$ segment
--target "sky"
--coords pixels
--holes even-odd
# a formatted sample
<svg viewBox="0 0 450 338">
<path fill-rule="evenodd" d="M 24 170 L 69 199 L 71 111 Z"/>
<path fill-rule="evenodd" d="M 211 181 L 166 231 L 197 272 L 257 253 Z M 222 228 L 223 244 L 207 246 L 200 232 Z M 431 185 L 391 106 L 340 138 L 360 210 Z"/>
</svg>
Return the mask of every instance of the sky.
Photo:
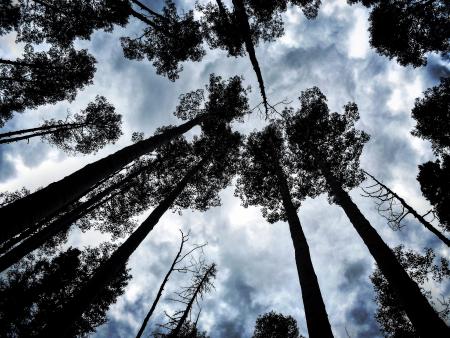
<svg viewBox="0 0 450 338">
<path fill-rule="evenodd" d="M 430 208 L 422 196 L 416 179 L 419 164 L 433 159 L 430 144 L 409 134 L 415 124 L 410 113 L 415 101 L 427 88 L 438 84 L 440 76 L 450 76 L 450 65 L 434 54 L 429 54 L 427 67 L 418 68 L 405 67 L 376 53 L 369 45 L 367 9 L 358 5 L 350 6 L 343 0 L 324 0 L 316 20 L 307 20 L 298 8 L 290 8 L 284 15 L 285 35 L 275 42 L 259 45 L 256 50 L 270 102 L 292 101 L 291 106 L 298 108 L 300 91 L 317 85 L 327 97 L 330 110 L 341 112 L 348 101 L 357 103 L 361 117 L 357 127 L 372 135 L 361 157 L 361 166 L 381 180 L 422 213 Z M 127 337 L 135 335 L 178 248 L 180 239 L 179 229 L 191 233 L 190 243 L 209 243 L 204 250 L 208 260 L 217 263 L 218 273 L 214 290 L 203 298 L 199 326 L 208 332 L 212 338 L 250 338 L 257 316 L 272 310 L 296 317 L 301 333 L 307 334 L 299 284 L 288 226 L 282 222 L 267 224 L 257 207 L 242 208 L 232 185 L 220 193 L 222 205 L 202 213 L 187 210 L 180 214 L 168 212 L 129 260 L 132 278 L 125 292 L 109 310 L 107 323 L 98 328 L 93 337 Z M 49 118 L 63 118 L 68 111 L 77 112 L 98 95 L 104 95 L 123 116 L 123 135 L 116 144 L 107 146 L 96 154 L 84 156 L 70 156 L 38 140 L 2 146 L 0 150 L 0 191 L 16 190 L 24 186 L 32 190 L 58 180 L 80 168 L 129 144 L 132 132 L 142 132 L 149 137 L 159 126 L 182 123 L 172 115 L 180 94 L 204 87 L 211 72 L 226 78 L 242 74 L 245 85 L 251 85 L 250 106 L 256 106 L 260 101 L 258 85 L 248 58 L 228 58 L 226 52 L 209 50 L 201 62 L 183 64 L 184 69 L 177 81 L 173 82 L 157 74 L 150 62 L 125 60 L 119 41 L 120 36 L 136 36 L 143 27 L 138 21 L 131 20 L 125 28 L 117 28 L 111 33 L 95 32 L 89 41 L 76 41 L 76 48 L 86 48 L 97 58 L 97 70 L 93 84 L 79 93 L 75 101 L 45 106 L 20 114 L 6 124 L 2 131 L 30 128 Z M 304 201 L 298 212 L 311 251 L 311 255 L 335 337 L 381 337 L 374 315 L 374 294 L 369 277 L 374 268 L 374 261 L 341 209 L 328 203 L 326 196 Z M 434 248 L 437 254 L 449 258 L 449 250 L 412 218 L 407 218 L 407 226 L 400 232 L 393 232 L 377 213 L 373 201 L 362 197 L 360 189 L 353 189 L 351 196 L 388 245 L 392 247 L 402 244 L 411 249 Z M 176 306 L 169 299 L 173 291 L 187 283 L 185 275 L 175 274 L 171 279 L 146 333 L 150 334 L 157 324 L 164 322 L 164 311 L 172 312 Z M 97 245 L 108 237 L 92 231 L 85 233 L 72 229 L 68 245 L 76 246 Z M 23 46 L 14 44 L 14 35 L 0 37 L 0 54 L 3 59 L 20 56 Z M 245 133 L 261 129 L 267 122 L 255 113 L 233 128 Z M 450 294 L 450 286 L 438 287 L 430 285 L 434 294 Z M 179 8 L 193 8 L 194 0 L 179 0 Z M 156 9 L 162 8 L 162 0 L 145 1 Z M 199 133 L 195 128 L 189 135 Z"/>
</svg>

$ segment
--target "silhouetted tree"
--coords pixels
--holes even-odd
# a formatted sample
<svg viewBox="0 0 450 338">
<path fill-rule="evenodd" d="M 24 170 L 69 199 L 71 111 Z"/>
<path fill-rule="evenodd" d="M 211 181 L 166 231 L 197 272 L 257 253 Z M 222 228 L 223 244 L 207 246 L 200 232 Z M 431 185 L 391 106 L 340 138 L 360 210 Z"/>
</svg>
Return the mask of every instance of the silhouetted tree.
<svg viewBox="0 0 450 338">
<path fill-rule="evenodd" d="M 176 114 L 180 118 L 188 121 L 180 126 L 166 129 L 161 133 L 126 147 L 113 154 L 88 165 L 63 179 L 23 198 L 0 208 L 0 218 L 6 220 L 14 220 L 14 224 L 3 225 L 0 235 L 0 243 L 4 241 L 49 216 L 68 205 L 74 202 L 89 192 L 91 188 L 101 181 L 133 161 L 198 125 L 208 129 L 220 122 L 229 122 L 235 119 L 241 119 L 248 111 L 247 92 L 242 86 L 240 77 L 234 77 L 225 82 L 220 76 L 211 75 L 209 84 L 206 88 L 207 98 L 203 90 L 198 90 L 182 96 Z M 26 214 L 22 210 L 27 210 Z"/>
<path fill-rule="evenodd" d="M 51 259 L 46 258 L 45 255 L 30 256 L 7 272 L 0 281 L 0 329 L 3 337 L 36 337 L 45 328 L 48 318 L 53 314 L 63 309 L 67 302 L 79 288 L 83 286 L 98 266 L 108 258 L 113 248 L 110 244 L 103 244 L 97 248 L 88 248 L 83 251 L 74 248 L 70 248 Z M 69 336 L 83 337 L 90 333 L 94 332 L 96 327 L 106 322 L 106 313 L 109 307 L 123 292 L 129 278 L 128 272 L 123 266 L 116 276 L 99 291 L 100 295 L 91 305 L 81 318 L 76 319 Z"/>
<path fill-rule="evenodd" d="M 77 91 L 92 83 L 92 79 L 96 70 L 94 58 L 84 50 L 77 51 L 73 48 L 63 49 L 52 47 L 46 52 L 34 52 L 32 45 L 26 45 L 23 58 L 14 61 L 0 60 L 0 127 L 12 117 L 13 112 L 22 112 L 26 109 L 32 109 L 45 104 L 53 104 L 59 101 L 66 100 L 71 101 L 75 98 Z"/>
<path fill-rule="evenodd" d="M 64 309 L 49 320 L 49 326 L 41 335 L 50 336 L 57 332 L 66 332 L 72 325 L 74 318 L 78 318 L 89 305 L 97 295 L 97 291 L 109 280 L 114 277 L 120 267 L 125 265 L 128 259 L 158 222 L 160 218 L 173 204 L 184 205 L 201 210 L 205 210 L 211 206 L 216 206 L 220 204 L 220 200 L 218 196 L 219 191 L 230 184 L 236 169 L 233 164 L 237 162 L 238 150 L 242 137 L 237 133 L 232 133 L 225 125 L 221 130 L 217 129 L 214 137 L 206 135 L 202 138 L 194 141 L 195 147 L 196 162 L 188 167 L 175 170 L 166 169 L 169 179 L 166 183 L 166 194 L 161 188 L 162 196 L 161 202 L 135 231 L 112 255 L 110 259 L 100 266 L 89 282 L 77 293 Z M 186 193 L 182 194 L 185 189 Z"/>
<path fill-rule="evenodd" d="M 181 235 L 181 241 L 179 249 L 171 265 L 162 282 L 155 298 L 142 324 L 140 329 L 135 337 L 137 338 L 141 337 L 144 332 L 146 326 L 156 307 L 164 290 L 166 283 L 167 283 L 172 272 L 176 271 L 178 272 L 187 273 L 190 268 L 192 268 L 192 264 L 181 266 L 180 265 L 186 257 L 188 257 L 196 250 L 203 248 L 206 245 L 196 245 L 190 250 L 187 253 L 183 254 L 183 249 L 185 244 L 189 239 L 189 232 L 186 236 L 180 229 Z M 193 331 L 196 328 L 192 328 Z"/>
<path fill-rule="evenodd" d="M 439 283 L 450 278 L 450 271 L 447 259 L 441 258 L 439 263 L 435 263 L 435 255 L 432 249 L 427 249 L 424 255 L 417 253 L 411 250 L 404 250 L 402 245 L 394 249 L 395 255 L 412 279 L 420 285 L 423 292 L 435 307 L 442 319 L 448 320 L 450 315 L 450 300 L 443 297 L 434 301 L 431 292 L 424 290 L 423 285 L 432 280 Z M 373 284 L 376 296 L 375 298 L 378 307 L 376 312 L 375 317 L 381 328 L 385 337 L 394 337 L 398 338 L 405 337 L 421 337 L 416 331 L 401 306 L 398 298 L 381 272 L 378 267 L 370 277 Z M 430 335 L 433 329 L 430 326 Z"/>
<path fill-rule="evenodd" d="M 297 325 L 297 321 L 291 316 L 284 316 L 283 314 L 272 311 L 259 316 L 258 316 L 252 338 L 300 338 L 304 337 L 300 335 Z"/>
<path fill-rule="evenodd" d="M 13 4 L 13 0 L 2 0 L 0 3 L 0 35 L 3 35 L 17 28 L 20 16 L 20 9 L 17 4 Z"/>
<path fill-rule="evenodd" d="M 79 153 L 86 154 L 97 151 L 108 143 L 115 143 L 121 134 L 121 115 L 116 113 L 114 106 L 108 103 L 105 97 L 101 96 L 97 96 L 94 102 L 89 102 L 88 107 L 72 117 L 69 114 L 65 120 L 57 120 L 53 119 L 44 121 L 43 125 L 39 127 L 8 132 L 4 133 L 0 133 L 0 144 L 14 142 L 40 136 L 43 139 L 69 153 Z"/>
<path fill-rule="evenodd" d="M 196 328 L 196 323 L 191 323 L 188 319 L 181 328 L 179 332 L 178 333 L 177 338 L 211 338 L 207 335 L 206 331 L 199 331 L 197 327 Z M 154 334 L 153 338 L 167 338 L 171 337 L 169 333 L 159 333 L 159 332 Z"/>
<path fill-rule="evenodd" d="M 94 30 L 102 29 L 108 32 L 112 31 L 114 25 L 118 25 L 123 26 L 127 23 L 130 9 L 130 5 L 128 0 L 104 0 L 100 1 L 94 0 L 18 0 L 18 3 L 12 7 L 11 12 L 15 15 L 9 18 L 10 23 L 9 27 L 14 27 L 17 32 L 17 42 L 23 42 L 37 44 L 44 42 L 65 48 L 69 47 L 76 38 L 87 40 L 89 39 Z M 8 28 L 8 22 L 4 25 Z"/>
<path fill-rule="evenodd" d="M 397 58 L 398 62 L 404 66 L 409 65 L 416 67 L 421 66 L 426 64 L 425 54 L 429 52 L 439 52 L 444 56 L 450 52 L 450 22 L 449 18 L 450 6 L 447 1 L 439 0 L 348 0 L 349 3 L 356 3 L 360 2 L 367 7 L 371 7 L 371 11 L 369 19 L 370 23 L 370 44 L 381 54 L 391 58 Z"/>
<path fill-rule="evenodd" d="M 450 112 L 449 108 L 450 104 L 450 78 L 442 78 L 440 84 L 425 91 L 423 99 L 416 99 L 415 105 L 412 111 L 412 117 L 416 120 L 417 124 L 412 132 L 413 135 L 431 142 L 432 148 L 436 155 L 450 154 Z"/>
<path fill-rule="evenodd" d="M 377 206 L 378 213 L 388 220 L 388 225 L 394 230 L 399 230 L 404 226 L 402 222 L 407 215 L 411 214 L 428 230 L 434 234 L 445 244 L 450 247 L 450 240 L 447 238 L 429 222 L 425 219 L 425 215 L 421 215 L 413 208 L 401 197 L 380 181 L 370 174 L 363 170 L 364 174 L 376 183 L 363 189 L 364 193 L 363 196 L 373 198 Z"/>
<path fill-rule="evenodd" d="M 177 11 L 175 3 L 171 0 L 165 0 L 165 5 L 161 14 L 157 13 L 141 2 L 137 1 L 131 1 L 141 8 L 144 12 L 139 12 L 132 10 L 131 14 L 147 25 L 144 29 L 143 33 L 136 38 L 125 37 L 121 38 L 124 53 L 126 58 L 141 60 L 145 58 L 153 62 L 157 73 L 168 77 L 171 81 L 175 81 L 178 77 L 183 68 L 179 63 L 186 61 L 200 61 L 205 54 L 202 44 L 203 40 L 200 23 L 194 19 L 194 12 L 190 10 L 180 16 Z"/>
<path fill-rule="evenodd" d="M 244 206 L 253 205 L 262 205 L 263 216 L 271 223 L 282 220 L 288 222 L 295 252 L 295 257 L 301 289 L 309 335 L 313 337 L 333 337 L 328 317 L 310 255 L 308 244 L 297 213 L 301 201 L 312 187 L 301 184 L 303 179 L 301 173 L 295 177 L 291 175 L 292 171 L 291 161 L 296 161 L 286 152 L 282 134 L 275 124 L 271 124 L 261 132 L 254 132 L 248 137 L 245 148 L 242 154 L 237 183 L 236 194 L 241 197 Z"/>
<path fill-rule="evenodd" d="M 439 220 L 441 225 L 445 231 L 450 231 L 450 207 L 449 209 L 450 201 L 450 155 L 443 155 L 442 160 L 430 161 L 419 166 L 419 173 L 417 178 L 420 184 L 422 192 L 426 199 L 433 205 L 435 213 Z"/>
<path fill-rule="evenodd" d="M 303 91 L 300 97 L 301 108 L 294 113 L 293 109 L 286 109 L 284 113 L 287 119 L 287 134 L 291 150 L 295 155 L 295 164 L 297 169 L 309 173 L 304 178 L 312 181 L 317 193 L 321 190 L 328 193 L 331 200 L 341 206 L 356 230 L 368 248 L 382 272 L 397 295 L 406 313 L 419 334 L 427 336 L 432 326 L 436 337 L 445 337 L 449 335 L 450 329 L 439 317 L 422 293 L 417 285 L 407 274 L 393 253 L 352 200 L 345 189 L 350 189 L 358 185 L 363 180 L 363 174 L 359 167 L 359 157 L 362 151 L 364 144 L 369 138 L 367 134 L 354 128 L 354 123 L 360 118 L 356 104 L 350 103 L 346 105 L 344 114 L 330 113 L 326 102 L 326 98 L 317 87 Z"/>
</svg>

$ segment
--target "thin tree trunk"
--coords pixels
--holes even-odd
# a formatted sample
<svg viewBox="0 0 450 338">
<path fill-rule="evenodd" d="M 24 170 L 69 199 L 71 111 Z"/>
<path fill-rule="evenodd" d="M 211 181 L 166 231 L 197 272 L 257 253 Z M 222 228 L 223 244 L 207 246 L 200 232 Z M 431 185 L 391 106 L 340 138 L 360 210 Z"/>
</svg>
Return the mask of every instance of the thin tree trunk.
<svg viewBox="0 0 450 338">
<path fill-rule="evenodd" d="M 11 137 L 12 136 L 35 132 L 38 131 L 50 130 L 51 129 L 68 127 L 73 126 L 83 126 L 86 124 L 64 123 L 66 124 L 55 125 L 51 125 L 25 129 L 14 131 L 4 133 L 0 133 L 0 139 L 5 138 Z"/>
<path fill-rule="evenodd" d="M 189 314 L 191 310 L 192 306 L 195 301 L 202 286 L 204 284 L 212 270 L 213 269 L 215 268 L 213 264 L 206 272 L 203 277 L 201 281 L 196 289 L 185 310 L 182 316 L 178 322 L 176 328 L 170 332 L 169 337 L 170 338 L 177 338 L 179 333 Z"/>
<path fill-rule="evenodd" d="M 232 0 L 235 9 L 239 19 L 247 52 L 248 54 L 254 70 L 256 74 L 260 89 L 261 95 L 263 99 L 263 103 L 267 114 L 268 111 L 268 104 L 265 89 L 264 83 L 261 71 L 256 55 L 253 42 L 251 36 L 251 32 L 248 20 L 248 18 L 243 1 L 241 0 Z"/>
<path fill-rule="evenodd" d="M 47 327 L 39 335 L 39 337 L 68 337 L 71 329 L 74 323 L 83 313 L 95 299 L 99 290 L 117 275 L 117 274 L 126 264 L 129 258 L 151 231 L 165 212 L 170 208 L 173 203 L 189 182 L 202 167 L 206 161 L 204 157 L 199 163 L 189 170 L 183 178 L 167 196 L 152 212 L 147 218 L 123 244 L 113 253 L 109 259 L 98 268 L 91 278 L 67 304 L 62 310 L 55 314 L 49 320 Z"/>
<path fill-rule="evenodd" d="M 392 251 L 375 230 L 361 212 L 357 206 L 351 199 L 349 195 L 342 187 L 336 179 L 326 168 L 322 168 L 322 172 L 338 204 L 341 206 L 358 233 L 363 240 L 389 284 L 395 291 L 407 315 L 419 336 L 426 338 L 431 335 L 435 338 L 446 338 L 450 337 L 450 329 L 431 306 L 425 297 L 421 292 L 417 284 L 410 278 L 397 259 Z"/>
<path fill-rule="evenodd" d="M 376 182 L 380 186 L 397 199 L 408 212 L 414 216 L 417 220 L 423 224 L 423 226 L 434 234 L 445 244 L 450 248 L 450 239 L 446 238 L 440 231 L 433 226 L 430 222 L 426 221 L 424 217 L 417 213 L 410 205 L 406 203 L 406 201 L 385 185 L 370 174 L 364 170 L 364 173 Z"/>
<path fill-rule="evenodd" d="M 87 191 L 99 181 L 113 173 L 143 155 L 170 141 L 174 138 L 183 134 L 198 124 L 202 121 L 202 117 L 197 117 L 179 126 L 168 129 L 162 133 L 151 137 L 147 139 L 126 147 L 109 156 L 87 165 L 81 169 L 57 182 L 55 182 L 44 188 L 21 199 L 0 208 L 1 231 L 0 232 L 0 244 L 9 238 L 18 234 L 24 229 L 51 215 L 55 212 L 84 196 Z"/>
<path fill-rule="evenodd" d="M 20 66 L 34 68 L 43 68 L 43 67 L 38 65 L 24 62 L 20 61 L 15 61 L 3 59 L 0 58 L 0 64 L 12 65 L 16 66 Z"/>
<path fill-rule="evenodd" d="M 129 175 L 121 181 L 114 184 L 106 188 L 91 198 L 87 201 L 80 204 L 43 228 L 24 240 L 18 245 L 0 257 L 0 273 L 12 265 L 16 263 L 25 256 L 38 248 L 48 241 L 51 238 L 62 232 L 68 231 L 72 224 L 82 217 L 99 207 L 116 196 L 127 188 L 126 184 L 143 171 L 151 167 L 151 165 L 148 165 Z M 120 189 L 117 192 L 113 193 L 116 189 Z"/>
<path fill-rule="evenodd" d="M 137 0 L 132 0 L 130 1 L 137 5 L 142 9 L 146 11 L 152 15 L 161 19 L 167 21 L 167 18 L 149 8 L 149 7 L 145 5 L 141 2 Z"/>
<path fill-rule="evenodd" d="M 162 283 L 161 284 L 156 297 L 153 302 L 151 307 L 144 320 L 139 331 L 136 336 L 136 338 L 140 338 L 144 332 L 145 329 L 147 324 L 155 309 L 162 295 L 162 293 L 168 280 L 176 265 L 181 255 L 185 241 L 183 236 L 182 239 L 179 250 L 172 263 L 169 270 L 165 276 Z"/>
<path fill-rule="evenodd" d="M 131 15 L 143 22 L 147 24 L 156 30 L 160 30 L 161 31 L 162 29 L 152 21 L 146 17 L 142 14 L 130 8 L 130 15 Z"/>
<path fill-rule="evenodd" d="M 301 289 L 308 332 L 310 338 L 320 338 L 333 337 L 333 335 L 315 271 L 312 263 L 308 244 L 295 208 L 292 202 L 292 199 L 283 169 L 278 164 L 277 169 L 277 176 L 284 209 L 286 213 L 295 252 L 295 258 Z"/>
<path fill-rule="evenodd" d="M 55 133 L 64 130 L 70 130 L 83 127 L 84 126 L 78 126 L 80 127 L 60 128 L 56 129 L 33 133 L 28 135 L 13 137 L 3 139 L 0 139 L 0 144 L 6 144 L 16 142 L 23 140 L 26 140 L 32 138 L 46 135 Z M 1 134 L 0 137 L 1 138 Z"/>
</svg>

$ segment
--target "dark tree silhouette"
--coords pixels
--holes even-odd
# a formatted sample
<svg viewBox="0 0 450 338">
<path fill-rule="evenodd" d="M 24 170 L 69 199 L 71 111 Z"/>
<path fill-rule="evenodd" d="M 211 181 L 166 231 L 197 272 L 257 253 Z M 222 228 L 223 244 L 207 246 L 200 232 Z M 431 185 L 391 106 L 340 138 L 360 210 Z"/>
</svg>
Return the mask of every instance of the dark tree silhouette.
<svg viewBox="0 0 450 338">
<path fill-rule="evenodd" d="M 69 47 L 73 42 L 77 38 L 88 40 L 94 30 L 102 29 L 108 32 L 112 31 L 114 25 L 124 26 L 128 20 L 130 6 L 128 0 L 104 0 L 100 1 L 88 0 L 18 0 L 18 4 L 14 8 L 14 16 L 9 19 L 10 22 L 9 27 L 13 26 L 17 32 L 17 41 L 38 44 L 44 42 L 65 48 Z"/>
<path fill-rule="evenodd" d="M 168 77 L 171 81 L 175 81 L 178 77 L 183 68 L 179 63 L 186 61 L 200 61 L 205 54 L 202 44 L 203 38 L 200 23 L 194 19 L 194 12 L 191 10 L 180 16 L 177 11 L 175 3 L 171 0 L 165 0 L 165 5 L 161 14 L 157 13 L 139 1 L 130 1 L 137 5 L 143 12 L 139 12 L 133 9 L 129 13 L 147 25 L 141 34 L 136 38 L 125 37 L 121 38 L 124 53 L 126 58 L 141 60 L 145 58 L 153 62 L 157 73 Z"/>
<path fill-rule="evenodd" d="M 121 115 L 116 113 L 114 106 L 108 103 L 105 97 L 101 96 L 97 96 L 94 102 L 90 102 L 87 107 L 78 114 L 71 116 L 69 114 L 65 120 L 57 120 L 53 119 L 44 121 L 43 125 L 39 127 L 3 133 L 0 133 L 0 144 L 14 142 L 40 136 L 43 139 L 69 153 L 78 153 L 87 154 L 97 151 L 109 143 L 115 143 L 121 134 Z"/>
<path fill-rule="evenodd" d="M 377 206 L 378 213 L 388 220 L 388 225 L 394 230 L 400 230 L 404 225 L 402 222 L 406 216 L 410 214 L 416 218 L 425 228 L 434 234 L 445 244 L 450 247 L 450 239 L 446 238 L 438 229 L 425 219 L 425 215 L 420 214 L 401 197 L 376 178 L 367 172 L 363 171 L 365 175 L 374 181 L 375 183 L 363 189 L 364 193 L 363 196 L 373 198 Z"/>
<path fill-rule="evenodd" d="M 283 314 L 272 311 L 259 316 L 258 316 L 252 338 L 300 338 L 304 337 L 300 335 L 297 325 L 297 321 L 291 316 L 284 316 Z"/>
<path fill-rule="evenodd" d="M 423 99 L 416 99 L 415 105 L 412 111 L 412 117 L 416 120 L 417 124 L 412 132 L 413 135 L 422 138 L 431 142 L 432 148 L 436 155 L 450 154 L 450 104 L 450 78 L 442 78 L 440 84 L 425 91 Z"/>
<path fill-rule="evenodd" d="M 282 135 L 276 125 L 271 124 L 261 132 L 255 132 L 249 135 L 242 157 L 237 184 L 236 193 L 243 201 L 243 206 L 254 205 L 259 205 L 263 207 L 262 211 L 265 218 L 271 223 L 281 220 L 288 222 L 294 247 L 296 264 L 301 288 L 306 320 L 310 337 L 333 337 L 328 317 L 310 255 L 308 244 L 297 213 L 301 201 L 313 187 L 302 185 L 302 175 L 293 176 L 287 173 L 292 173 L 291 161 L 296 160 L 286 152 Z"/>
<path fill-rule="evenodd" d="M 439 218 L 440 224 L 445 231 L 450 231 L 450 207 L 449 209 L 450 201 L 450 155 L 443 155 L 442 161 L 438 160 L 434 162 L 430 161 L 419 166 L 419 173 L 417 178 L 420 184 L 422 192 L 425 197 L 433 206 L 437 217 Z"/>
<path fill-rule="evenodd" d="M 381 54 L 391 58 L 397 58 L 398 62 L 404 66 L 409 65 L 416 67 L 426 65 L 426 59 L 425 57 L 428 52 L 439 52 L 445 57 L 450 51 L 450 6 L 447 1 L 439 0 L 411 0 L 407 1 L 401 0 L 348 0 L 349 3 L 356 3 L 360 2 L 367 7 L 371 7 L 370 19 L 370 44 Z"/>
<path fill-rule="evenodd" d="M 0 234 L 0 243 L 4 241 L 51 215 L 85 195 L 93 187 L 101 181 L 143 155 L 147 154 L 197 125 L 201 125 L 204 129 L 221 122 L 229 122 L 235 119 L 241 119 L 248 111 L 247 92 L 242 86 L 241 77 L 234 77 L 225 82 L 220 76 L 211 75 L 209 84 L 206 91 L 207 97 L 202 89 L 182 96 L 176 112 L 177 116 L 183 119 L 191 119 L 182 125 L 163 130 L 164 132 L 126 147 L 113 154 L 88 165 L 63 179 L 23 198 L 0 208 L 0 219 L 9 220 L 14 220 L 13 224 L 2 224 L 2 230 Z M 26 214 L 21 210 L 27 210 Z"/>
<path fill-rule="evenodd" d="M 450 299 L 433 299 L 431 292 L 424 290 L 423 285 L 432 280 L 439 283 L 450 278 L 449 262 L 445 259 L 441 258 L 439 263 L 435 262 L 435 255 L 432 249 L 426 249 L 425 255 L 409 250 L 404 250 L 402 246 L 394 248 L 394 253 L 399 261 L 414 281 L 420 285 L 422 290 L 436 308 L 441 318 L 448 321 L 450 314 Z M 381 328 L 385 337 L 421 337 L 416 331 L 401 306 L 397 296 L 381 272 L 378 267 L 370 277 L 376 294 L 375 298 L 378 307 L 376 312 L 375 317 Z"/>
<path fill-rule="evenodd" d="M 346 104 L 344 114 L 330 113 L 326 102 L 326 98 L 317 87 L 303 91 L 300 97 L 301 108 L 294 113 L 293 109 L 286 109 L 284 113 L 287 119 L 287 133 L 290 147 L 295 156 L 297 169 L 309 173 L 309 177 L 304 176 L 304 180 L 311 179 L 317 192 L 321 190 L 328 193 L 332 201 L 341 206 L 356 230 L 368 248 L 382 272 L 397 295 L 405 311 L 418 333 L 423 336 L 427 336 L 432 326 L 436 337 L 445 337 L 449 335 L 450 329 L 439 317 L 420 290 L 416 283 L 409 277 L 391 250 L 364 216 L 345 190 L 356 186 L 363 180 L 363 174 L 359 168 L 359 157 L 362 151 L 364 144 L 370 138 L 365 133 L 355 129 L 354 124 L 359 118 L 357 106 L 353 103 Z"/>
<path fill-rule="evenodd" d="M 237 163 L 238 149 L 242 137 L 237 133 L 232 133 L 229 129 L 223 126 L 222 130 L 216 130 L 215 138 L 206 135 L 202 138 L 194 141 L 194 152 L 198 158 L 195 163 L 187 168 L 176 170 L 166 169 L 169 178 L 166 184 L 166 192 L 158 205 L 136 230 L 112 255 L 110 259 L 100 266 L 86 285 L 81 289 L 77 293 L 62 311 L 50 318 L 48 326 L 41 334 L 42 337 L 52 336 L 56 333 L 67 332 L 73 324 L 73 320 L 80 317 L 88 306 L 97 296 L 98 290 L 116 275 L 118 269 L 126 264 L 127 260 L 151 231 L 162 216 L 173 204 L 184 205 L 188 202 L 190 207 L 205 211 L 209 206 L 217 206 L 220 202 L 218 195 L 219 191 L 230 184 L 236 169 L 233 163 Z M 186 193 L 182 194 L 185 189 Z"/>
<path fill-rule="evenodd" d="M 145 317 L 140 329 L 137 334 L 135 338 L 140 338 L 144 332 L 145 328 L 157 305 L 161 297 L 164 290 L 165 286 L 168 281 L 170 276 L 174 271 L 178 272 L 187 273 L 190 268 L 193 266 L 189 265 L 180 266 L 184 259 L 190 255 L 196 250 L 203 248 L 206 245 L 196 245 L 190 250 L 187 253 L 183 254 L 183 249 L 185 244 L 189 239 L 189 233 L 185 235 L 180 229 L 181 235 L 181 241 L 179 249 L 171 265 L 162 282 L 155 298 L 146 316 Z"/>
<path fill-rule="evenodd" d="M 0 35 L 3 35 L 17 28 L 20 16 L 20 9 L 17 4 L 13 4 L 13 0 L 3 0 L 0 4 Z"/>
<path fill-rule="evenodd" d="M 3 337 L 36 337 L 45 327 L 47 318 L 56 312 L 61 311 L 77 289 L 83 286 L 98 266 L 108 258 L 113 248 L 110 244 L 103 244 L 97 248 L 88 248 L 83 251 L 74 248 L 70 248 L 51 259 L 46 258 L 45 255 L 30 256 L 7 272 L 0 281 L 0 330 Z M 123 292 L 129 278 L 128 272 L 123 266 L 119 272 L 100 292 L 100 296 L 87 310 L 82 317 L 77 319 L 69 336 L 83 337 L 90 333 L 94 332 L 96 327 L 106 322 L 106 313 L 109 307 Z"/>
<path fill-rule="evenodd" d="M 34 109 L 40 105 L 51 104 L 64 100 L 73 101 L 78 90 L 92 83 L 92 79 L 96 70 L 94 58 L 84 50 L 77 51 L 73 48 L 63 49 L 51 47 L 48 52 L 34 52 L 32 45 L 26 45 L 23 58 L 15 61 L 0 60 L 0 127 L 12 117 L 13 112 L 22 112 L 26 109 Z"/>
<path fill-rule="evenodd" d="M 178 333 L 177 338 L 210 338 L 205 331 L 199 331 L 197 327 L 196 328 L 196 323 L 191 323 L 191 322 L 187 320 L 181 328 L 179 332 Z M 170 333 L 155 333 L 153 338 L 168 338 L 170 337 Z"/>
</svg>

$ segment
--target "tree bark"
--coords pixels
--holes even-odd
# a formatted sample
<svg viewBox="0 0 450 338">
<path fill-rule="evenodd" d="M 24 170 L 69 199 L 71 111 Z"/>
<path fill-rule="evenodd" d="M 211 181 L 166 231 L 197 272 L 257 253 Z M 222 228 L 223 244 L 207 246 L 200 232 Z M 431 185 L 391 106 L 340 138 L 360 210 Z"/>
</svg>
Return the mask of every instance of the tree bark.
<svg viewBox="0 0 450 338">
<path fill-rule="evenodd" d="M 333 337 L 333 335 L 317 278 L 311 259 L 308 243 L 302 228 L 296 209 L 292 203 L 292 199 L 286 179 L 286 177 L 281 166 L 277 165 L 277 176 L 284 209 L 287 215 L 290 232 L 294 247 L 296 264 L 300 283 L 308 332 L 310 338 L 320 338 Z"/>
<path fill-rule="evenodd" d="M 9 238 L 18 234 L 28 226 L 33 226 L 34 224 L 80 198 L 93 186 L 99 181 L 145 154 L 168 142 L 174 138 L 183 134 L 195 126 L 201 123 L 203 117 L 199 116 L 179 126 L 168 129 L 162 133 L 151 137 L 147 139 L 126 147 L 109 156 L 87 165 L 81 169 L 57 182 L 55 182 L 46 187 L 19 200 L 0 208 L 1 231 L 0 232 L 0 244 Z"/>
<path fill-rule="evenodd" d="M 333 195 L 346 214 L 372 255 L 381 271 L 388 281 L 389 284 L 397 294 L 407 315 L 419 336 L 425 338 L 432 336 L 435 338 L 445 338 L 450 337 L 450 329 L 431 306 L 425 297 L 421 292 L 417 284 L 411 279 L 398 261 L 395 255 L 364 216 L 348 194 L 332 174 L 326 168 L 322 168 L 322 172 L 330 188 Z"/>
<path fill-rule="evenodd" d="M 364 171 L 365 174 L 371 178 L 380 186 L 397 199 L 409 213 L 413 215 L 419 222 L 421 222 L 423 226 L 434 234 L 445 244 L 450 248 L 450 240 L 446 237 L 437 229 L 429 222 L 425 220 L 425 218 L 416 212 L 410 205 L 406 203 L 406 201 L 385 185 L 370 174 L 368 172 Z"/>
<path fill-rule="evenodd" d="M 108 281 L 112 280 L 125 265 L 129 258 L 151 231 L 165 212 L 170 208 L 173 203 L 189 182 L 202 167 L 206 161 L 206 157 L 187 172 L 183 178 L 167 196 L 152 212 L 147 218 L 135 231 L 111 256 L 106 262 L 99 267 L 88 282 L 76 294 L 66 305 L 62 310 L 55 314 L 49 320 L 47 327 L 37 336 L 42 338 L 51 337 L 68 337 L 75 320 L 80 317 L 83 313 L 95 299 L 99 291 Z"/>
<path fill-rule="evenodd" d="M 265 89 L 264 83 L 261 71 L 256 55 L 253 42 L 251 36 L 251 32 L 248 20 L 248 18 L 243 1 L 241 0 L 232 0 L 235 9 L 240 22 L 240 25 L 242 30 L 245 46 L 254 70 L 256 74 L 259 85 L 261 95 L 263 99 L 263 103 L 267 114 L 268 111 L 268 104 Z"/>
</svg>

